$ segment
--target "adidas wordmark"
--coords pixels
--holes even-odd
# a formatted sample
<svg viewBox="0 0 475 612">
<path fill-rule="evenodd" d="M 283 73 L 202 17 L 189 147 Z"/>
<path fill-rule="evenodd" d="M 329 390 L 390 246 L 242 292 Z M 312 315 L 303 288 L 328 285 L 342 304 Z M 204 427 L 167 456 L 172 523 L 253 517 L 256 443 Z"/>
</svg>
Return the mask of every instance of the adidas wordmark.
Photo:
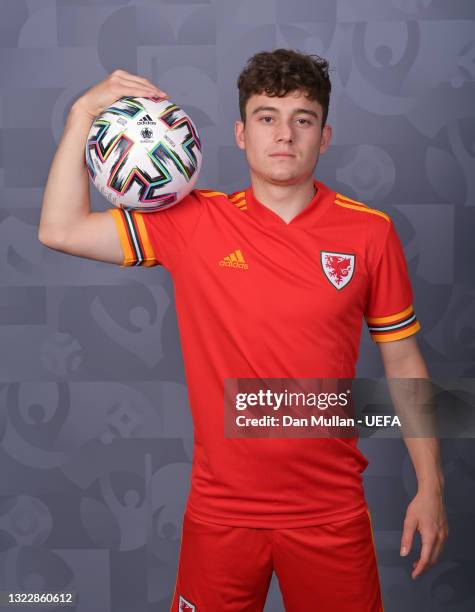
<svg viewBox="0 0 475 612">
<path fill-rule="evenodd" d="M 237 268 L 242 269 L 248 269 L 248 265 L 245 260 L 240 249 L 238 249 L 226 256 L 221 260 L 219 261 L 219 265 L 225 267 Z"/>
</svg>

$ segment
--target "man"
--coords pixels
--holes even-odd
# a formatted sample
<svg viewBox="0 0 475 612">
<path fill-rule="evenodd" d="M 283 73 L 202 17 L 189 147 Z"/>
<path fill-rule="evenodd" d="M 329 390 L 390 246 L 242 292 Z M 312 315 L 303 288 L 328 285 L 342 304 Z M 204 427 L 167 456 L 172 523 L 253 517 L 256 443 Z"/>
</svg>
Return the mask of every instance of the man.
<svg viewBox="0 0 475 612">
<path fill-rule="evenodd" d="M 173 610 L 262 611 L 273 570 L 277 574 L 286 610 L 299 611 L 310 608 L 333 612 L 376 612 L 383 609 L 370 521 L 360 475 L 368 464 L 353 438 L 250 439 L 224 438 L 223 407 L 225 378 L 354 378 L 363 316 L 380 350 L 388 378 L 428 378 L 414 335 L 420 328 L 413 310 L 412 293 L 401 245 L 389 215 L 336 193 L 312 176 L 320 156 L 330 146 L 331 128 L 326 122 L 331 88 L 326 60 L 284 49 L 253 55 L 238 79 L 241 120 L 235 123 L 236 144 L 246 153 L 252 185 L 233 194 L 197 189 L 171 209 L 143 214 L 115 209 L 100 213 L 90 211 L 83 147 L 93 117 L 122 95 L 167 95 L 145 79 L 119 70 L 87 92 L 73 105 L 45 190 L 39 237 L 45 245 L 71 254 L 124 265 L 164 265 L 172 275 L 195 437 L 192 483 L 185 514 Z M 422 552 L 412 571 L 413 578 L 437 561 L 447 534 L 442 473 L 436 439 L 406 439 L 420 487 L 405 517 L 400 554 L 409 552 L 416 528 L 421 534 Z M 74 178 L 67 184 L 60 179 L 65 172 Z"/>
</svg>

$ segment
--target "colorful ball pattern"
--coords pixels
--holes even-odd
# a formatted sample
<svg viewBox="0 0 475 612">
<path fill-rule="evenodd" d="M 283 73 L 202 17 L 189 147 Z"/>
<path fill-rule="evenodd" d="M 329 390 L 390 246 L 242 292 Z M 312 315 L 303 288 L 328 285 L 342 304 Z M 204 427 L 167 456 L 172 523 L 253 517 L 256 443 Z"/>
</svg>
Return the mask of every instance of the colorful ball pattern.
<svg viewBox="0 0 475 612">
<path fill-rule="evenodd" d="M 168 99 L 156 98 L 122 97 L 95 118 L 88 135 L 85 154 L 88 173 L 96 188 L 114 205 L 122 209 L 149 212 L 167 208 L 176 204 L 192 190 L 197 180 L 202 164 L 201 142 L 197 130 L 189 116 L 179 107 Z"/>
</svg>

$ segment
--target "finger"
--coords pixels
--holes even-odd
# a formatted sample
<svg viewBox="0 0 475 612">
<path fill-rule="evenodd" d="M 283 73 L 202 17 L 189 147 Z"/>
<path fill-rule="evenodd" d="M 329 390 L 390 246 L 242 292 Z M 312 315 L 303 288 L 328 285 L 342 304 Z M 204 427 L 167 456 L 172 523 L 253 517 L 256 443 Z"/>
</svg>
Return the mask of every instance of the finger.
<svg viewBox="0 0 475 612">
<path fill-rule="evenodd" d="M 145 83 L 135 80 L 127 78 L 121 77 L 120 79 L 120 83 L 124 85 L 126 85 L 134 87 L 140 87 L 148 89 L 159 92 L 165 93 L 164 91 L 159 88 L 150 83 L 150 84 Z"/>
<path fill-rule="evenodd" d="M 118 69 L 111 74 L 125 80 L 133 81 L 140 84 L 144 84 L 153 85 L 150 81 L 144 77 L 140 75 L 135 74 L 122 69 Z"/>
<path fill-rule="evenodd" d="M 422 545 L 421 554 L 419 559 L 417 560 L 415 569 L 412 573 L 413 580 L 429 567 L 429 561 L 435 542 L 435 537 L 426 535 L 423 533 L 421 533 Z"/>
<path fill-rule="evenodd" d="M 134 86 L 128 86 L 126 95 L 140 97 L 154 98 L 163 99 L 169 99 L 169 97 L 166 93 L 145 87 L 136 86 L 136 85 Z"/>
<path fill-rule="evenodd" d="M 411 549 L 413 541 L 415 531 L 416 527 L 416 523 L 412 523 L 407 521 L 404 522 L 402 537 L 401 539 L 400 554 L 402 556 L 407 556 Z"/>
<path fill-rule="evenodd" d="M 122 95 L 127 96 L 140 97 L 168 99 L 169 95 L 159 90 L 149 88 L 144 86 L 140 86 L 136 84 L 128 83 L 123 85 Z"/>
<path fill-rule="evenodd" d="M 149 86 L 153 88 L 157 89 L 160 91 L 164 91 L 156 85 L 154 83 L 147 79 L 142 77 L 139 77 L 139 81 L 143 83 L 145 86 Z"/>
<path fill-rule="evenodd" d="M 139 86 L 143 86 L 150 89 L 155 90 L 163 95 L 168 95 L 163 90 L 159 88 L 154 84 L 146 78 L 128 74 L 127 76 L 120 76 L 121 80 L 128 82 L 133 83 Z"/>
<path fill-rule="evenodd" d="M 445 539 L 440 533 L 436 540 L 429 562 L 431 566 L 436 564 L 438 561 L 440 557 L 444 547 L 445 541 Z"/>
<path fill-rule="evenodd" d="M 154 92 L 147 90 L 142 90 L 136 88 L 127 90 L 122 93 L 120 97 L 139 98 L 143 98 L 150 99 L 158 101 L 159 100 L 163 100 L 168 99 L 168 96 L 160 96 Z"/>
<path fill-rule="evenodd" d="M 134 81 L 138 83 L 152 85 L 152 84 L 149 80 L 142 76 L 122 70 L 118 72 L 118 76 L 121 78 Z"/>
</svg>

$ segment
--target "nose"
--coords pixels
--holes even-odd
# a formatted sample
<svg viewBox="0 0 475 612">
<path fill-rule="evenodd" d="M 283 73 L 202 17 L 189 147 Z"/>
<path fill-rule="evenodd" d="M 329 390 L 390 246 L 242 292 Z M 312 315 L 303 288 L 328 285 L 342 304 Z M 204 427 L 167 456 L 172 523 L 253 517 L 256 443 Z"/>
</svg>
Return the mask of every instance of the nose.
<svg viewBox="0 0 475 612">
<path fill-rule="evenodd" d="M 293 133 L 291 125 L 285 121 L 281 121 L 278 126 L 276 130 L 276 142 L 292 142 L 293 138 Z"/>
</svg>

